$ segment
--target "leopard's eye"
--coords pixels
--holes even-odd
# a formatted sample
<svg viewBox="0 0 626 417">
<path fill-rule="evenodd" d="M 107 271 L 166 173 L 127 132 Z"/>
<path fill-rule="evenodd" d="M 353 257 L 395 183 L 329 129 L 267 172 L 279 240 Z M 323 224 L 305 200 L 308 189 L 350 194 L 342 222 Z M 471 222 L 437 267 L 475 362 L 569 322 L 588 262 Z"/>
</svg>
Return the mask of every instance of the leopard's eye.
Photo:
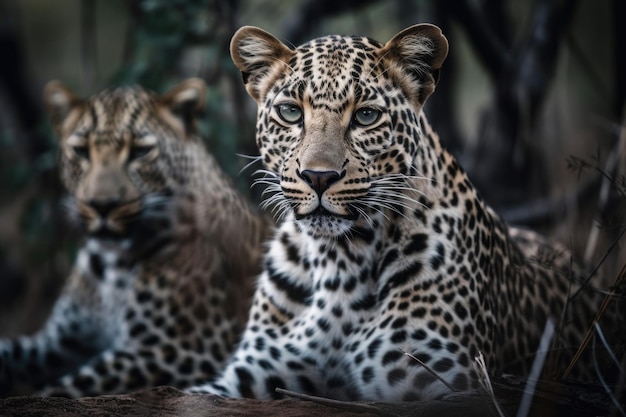
<svg viewBox="0 0 626 417">
<path fill-rule="evenodd" d="M 373 108 L 368 107 L 364 107 L 359 109 L 354 113 L 353 120 L 356 123 L 361 126 L 368 126 L 373 124 L 378 121 L 382 113 L 381 111 Z"/>
<path fill-rule="evenodd" d="M 133 146 L 131 149 L 128 157 L 131 161 L 142 157 L 147 155 L 153 148 L 154 150 L 154 146 Z"/>
<path fill-rule="evenodd" d="M 297 105 L 286 103 L 281 104 L 277 104 L 276 109 L 278 114 L 282 120 L 288 123 L 293 124 L 300 122 L 302 119 L 302 111 Z"/>
<path fill-rule="evenodd" d="M 158 141 L 156 136 L 149 132 L 141 132 L 133 134 L 134 138 L 129 149 L 128 160 L 131 161 L 142 158 L 150 154 L 154 154 L 152 151 L 157 148 Z"/>
<path fill-rule="evenodd" d="M 89 151 L 89 147 L 85 145 L 79 145 L 75 146 L 72 146 L 72 150 L 77 157 L 87 160 L 91 159 L 90 158 Z"/>
</svg>

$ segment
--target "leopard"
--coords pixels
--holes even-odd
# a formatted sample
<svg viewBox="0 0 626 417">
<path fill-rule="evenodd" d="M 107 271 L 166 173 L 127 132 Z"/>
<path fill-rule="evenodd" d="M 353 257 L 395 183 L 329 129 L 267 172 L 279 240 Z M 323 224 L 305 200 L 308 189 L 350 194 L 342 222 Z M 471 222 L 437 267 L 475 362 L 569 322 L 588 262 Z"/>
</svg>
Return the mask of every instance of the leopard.
<svg viewBox="0 0 626 417">
<path fill-rule="evenodd" d="M 49 82 L 44 89 L 44 100 L 59 143 L 59 175 L 68 195 L 64 205 L 71 225 L 76 226 L 81 238 L 73 266 L 47 320 L 37 332 L 0 340 L 0 392 L 1 396 L 30 395 L 76 397 L 121 394 L 165 384 L 181 389 L 201 382 L 217 373 L 231 353 L 244 326 L 253 292 L 254 278 L 260 272 L 262 243 L 272 226 L 237 188 L 206 147 L 199 133 L 198 121 L 206 100 L 207 86 L 200 78 L 188 78 L 160 95 L 138 85 L 107 88 L 83 100 L 58 80 Z"/>
<path fill-rule="evenodd" d="M 293 48 L 261 28 L 246 25 L 234 33 L 230 48 L 232 60 L 240 71 L 245 89 L 257 103 L 256 140 L 263 165 L 257 181 L 267 184 L 265 205 L 274 209 L 279 224 L 265 254 L 246 328 L 235 352 L 219 376 L 185 391 L 239 398 L 276 399 L 295 393 L 344 401 L 414 401 L 435 399 L 476 389 L 485 376 L 515 372 L 527 376 L 543 334 L 553 325 L 552 349 L 568 363 L 596 313 L 600 296 L 587 282 L 587 265 L 575 258 L 565 245 L 525 228 L 510 226 L 485 202 L 455 158 L 443 146 L 425 117 L 424 104 L 435 88 L 450 45 L 439 27 L 425 22 L 403 29 L 384 44 L 365 36 L 327 35 Z"/>
</svg>

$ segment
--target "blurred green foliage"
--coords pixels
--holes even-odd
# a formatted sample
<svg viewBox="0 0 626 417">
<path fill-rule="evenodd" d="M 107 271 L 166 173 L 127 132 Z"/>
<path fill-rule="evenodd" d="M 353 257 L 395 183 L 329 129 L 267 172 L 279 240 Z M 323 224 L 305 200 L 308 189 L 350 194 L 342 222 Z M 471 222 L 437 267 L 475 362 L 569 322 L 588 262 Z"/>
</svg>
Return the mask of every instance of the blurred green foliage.
<svg viewBox="0 0 626 417">
<path fill-rule="evenodd" d="M 136 30 L 132 40 L 134 53 L 130 61 L 125 64 L 114 77 L 113 81 L 122 84 L 137 83 L 147 88 L 159 91 L 163 88 L 167 77 L 176 76 L 176 71 L 182 52 L 193 41 L 207 36 L 209 29 L 206 23 L 206 17 L 211 0 L 146 0 L 134 4 L 129 1 L 136 22 Z"/>
</svg>

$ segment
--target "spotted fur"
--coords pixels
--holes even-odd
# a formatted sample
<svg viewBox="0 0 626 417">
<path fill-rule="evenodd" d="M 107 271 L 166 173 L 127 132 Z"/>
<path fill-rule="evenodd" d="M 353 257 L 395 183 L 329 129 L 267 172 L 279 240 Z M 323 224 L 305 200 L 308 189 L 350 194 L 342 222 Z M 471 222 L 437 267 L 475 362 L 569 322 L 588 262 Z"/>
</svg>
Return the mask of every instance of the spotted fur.
<svg viewBox="0 0 626 417">
<path fill-rule="evenodd" d="M 53 82 L 46 87 L 45 96 L 60 143 L 60 166 L 62 179 L 70 195 L 68 209 L 71 218 L 84 227 L 86 236 L 66 285 L 46 325 L 35 335 L 0 341 L 0 391 L 2 395 L 33 393 L 44 395 L 78 396 L 122 393 L 157 385 L 190 386 L 214 375 L 229 355 L 244 324 L 252 292 L 252 283 L 247 279 L 257 274 L 260 263 L 261 241 L 269 226 L 249 208 L 205 149 L 196 133 L 196 113 L 204 103 L 205 85 L 200 79 L 188 79 L 160 97 L 139 87 L 125 87 L 104 91 L 85 100 L 80 99 L 59 83 Z"/>
</svg>

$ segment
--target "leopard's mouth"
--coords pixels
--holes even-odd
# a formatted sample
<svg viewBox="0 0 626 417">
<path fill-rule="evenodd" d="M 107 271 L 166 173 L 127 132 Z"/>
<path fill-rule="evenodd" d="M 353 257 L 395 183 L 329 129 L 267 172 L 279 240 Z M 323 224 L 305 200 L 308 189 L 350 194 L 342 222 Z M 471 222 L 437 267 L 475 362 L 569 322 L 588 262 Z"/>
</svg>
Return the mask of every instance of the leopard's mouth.
<svg viewBox="0 0 626 417">
<path fill-rule="evenodd" d="M 102 226 L 96 229 L 90 228 L 89 227 L 87 232 L 90 237 L 106 240 L 121 240 L 127 237 L 128 233 L 126 232 L 122 232 L 109 228 L 105 226 Z"/>
<path fill-rule="evenodd" d="M 322 219 L 326 218 L 333 219 L 342 219 L 350 221 L 356 221 L 358 217 L 357 211 L 350 207 L 346 214 L 334 213 L 327 209 L 320 204 L 314 211 L 307 213 L 301 214 L 296 211 L 295 210 L 296 220 L 311 219 Z"/>
<path fill-rule="evenodd" d="M 124 239 L 136 234 L 134 231 L 138 227 L 139 223 L 137 220 L 138 215 L 131 218 L 126 218 L 124 221 L 114 220 L 104 217 L 93 218 L 84 220 L 86 231 L 87 234 L 91 237 L 113 240 Z"/>
<path fill-rule="evenodd" d="M 120 239 L 128 236 L 131 232 L 132 226 L 137 223 L 142 211 L 142 206 L 139 200 L 130 202 L 109 207 L 105 210 L 100 206 L 84 202 L 78 202 L 78 213 L 87 234 L 92 237 L 114 239 Z"/>
</svg>

